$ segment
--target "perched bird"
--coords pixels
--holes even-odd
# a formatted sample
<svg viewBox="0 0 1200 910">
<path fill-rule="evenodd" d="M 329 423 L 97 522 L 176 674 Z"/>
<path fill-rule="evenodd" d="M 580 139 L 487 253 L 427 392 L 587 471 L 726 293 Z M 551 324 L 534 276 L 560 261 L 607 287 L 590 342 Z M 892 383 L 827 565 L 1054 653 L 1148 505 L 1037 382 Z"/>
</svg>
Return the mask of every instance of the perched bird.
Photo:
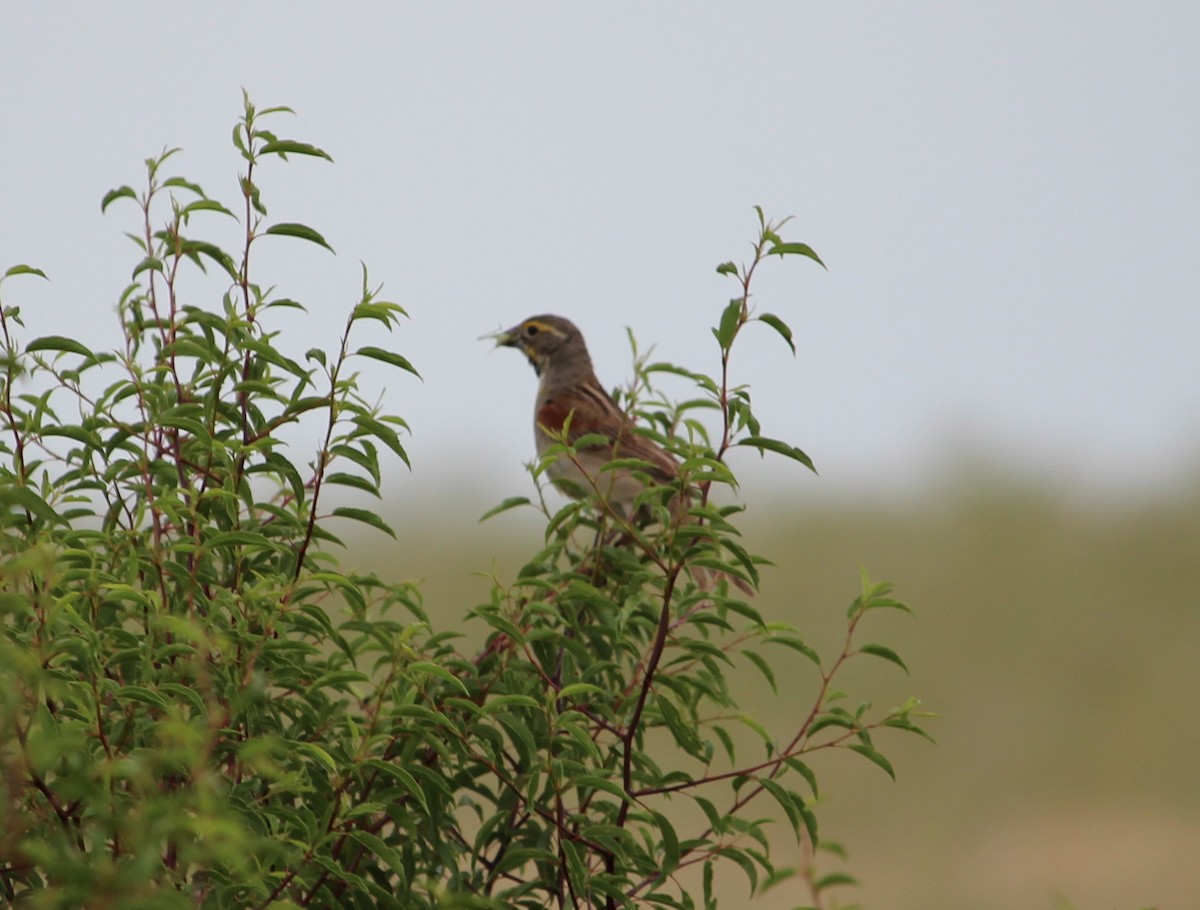
<svg viewBox="0 0 1200 910">
<path fill-rule="evenodd" d="M 650 439 L 638 433 L 629 417 L 598 382 L 583 336 L 575 324 L 557 315 L 536 315 L 495 336 L 497 345 L 516 348 L 524 353 L 539 377 L 534 416 L 534 436 L 539 457 L 564 438 L 570 445 L 586 436 L 603 436 L 603 443 L 589 444 L 577 449 L 573 460 L 561 454 L 547 469 L 551 478 L 560 489 L 575 498 L 600 497 L 626 519 L 632 518 L 634 498 L 647 486 L 643 479 L 646 475 L 656 484 L 669 485 L 678 477 L 678 462 Z M 617 458 L 641 460 L 643 466 L 602 470 Z M 676 493 L 669 506 L 677 518 L 686 513 L 686 498 Z"/>
</svg>

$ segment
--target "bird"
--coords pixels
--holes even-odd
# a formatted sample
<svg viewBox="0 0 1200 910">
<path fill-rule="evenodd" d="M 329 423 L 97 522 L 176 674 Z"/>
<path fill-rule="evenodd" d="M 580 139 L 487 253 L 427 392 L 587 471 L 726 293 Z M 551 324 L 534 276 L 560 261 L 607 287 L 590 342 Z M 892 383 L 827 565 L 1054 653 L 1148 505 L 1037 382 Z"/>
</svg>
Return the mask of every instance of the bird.
<svg viewBox="0 0 1200 910">
<path fill-rule="evenodd" d="M 680 483 L 680 466 L 675 457 L 638 430 L 630 417 L 603 388 L 597 377 L 582 333 L 572 322 L 561 316 L 545 314 L 525 319 L 513 327 L 493 334 L 497 346 L 516 348 L 525 354 L 539 379 L 534 411 L 535 444 L 539 457 L 545 457 L 564 441 L 574 449 L 573 456 L 560 450 L 546 469 L 557 488 L 576 499 L 597 499 L 605 511 L 615 515 L 626 528 L 648 510 L 636 508 L 637 497 L 651 484 L 672 490 L 667 501 L 668 514 L 674 527 L 697 521 L 689 514 L 692 491 Z M 718 582 L 727 581 L 745 594 L 752 594 L 756 584 L 734 572 L 712 569 L 696 564 L 688 570 L 702 589 L 711 591 Z M 715 544 L 712 536 L 689 534 L 689 549 Z M 611 464 L 618 459 L 632 459 L 633 463 Z"/>
<path fill-rule="evenodd" d="M 561 316 L 546 314 L 531 317 L 494 335 L 497 346 L 514 348 L 524 353 L 539 379 L 534 412 L 534 432 L 537 454 L 543 458 L 556 444 L 584 442 L 571 456 L 560 452 L 546 470 L 557 488 L 576 499 L 597 498 L 615 514 L 630 522 L 635 516 L 634 501 L 650 480 L 654 485 L 671 486 L 679 479 L 679 463 L 671 454 L 637 430 L 632 420 L 598 381 L 582 332 L 569 320 Z M 687 513 L 688 497 L 678 489 L 667 503 L 673 518 L 680 521 Z M 636 459 L 641 463 L 633 467 L 621 466 L 603 470 L 616 459 Z"/>
</svg>

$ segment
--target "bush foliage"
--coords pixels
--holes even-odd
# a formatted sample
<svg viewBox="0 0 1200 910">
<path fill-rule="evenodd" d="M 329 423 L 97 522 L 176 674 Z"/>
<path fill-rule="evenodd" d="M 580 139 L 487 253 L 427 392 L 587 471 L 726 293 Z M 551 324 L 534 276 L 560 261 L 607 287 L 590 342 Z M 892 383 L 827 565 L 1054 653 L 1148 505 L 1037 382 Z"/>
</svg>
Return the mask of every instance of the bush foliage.
<svg viewBox="0 0 1200 910">
<path fill-rule="evenodd" d="M 714 376 L 636 357 L 636 381 L 618 397 L 682 463 L 680 483 L 696 492 L 691 521 L 674 523 L 661 505 L 672 491 L 647 490 L 648 522 L 630 523 L 599 504 L 513 497 L 491 511 L 538 507 L 547 514 L 545 548 L 468 615 L 492 631 L 485 648 L 470 654 L 428 621 L 418 588 L 341 568 L 338 517 L 392 533 L 376 511 L 336 504 L 337 487 L 379 496 L 383 476 L 404 454 L 405 422 L 371 401 L 356 370 L 363 357 L 415 374 L 410 362 L 390 348 L 359 341 L 396 330 L 406 313 L 364 282 L 336 345 L 292 360 L 281 351 L 275 317 L 298 302 L 276 297 L 254 268 L 260 242 L 272 235 L 328 246 L 308 225 L 272 222 L 260 194 L 260 168 L 298 156 L 330 156 L 268 130 L 287 109 L 257 110 L 248 100 L 232 137 L 241 159 L 238 204 L 228 207 L 168 169 L 174 150 L 148 160 L 144 187 L 112 190 L 101 204 L 135 214 L 136 265 L 119 301 L 119 344 L 103 351 L 65 334 L 26 339 L 19 306 L 4 301 L 0 313 L 0 522 L 0 900 L 28 908 L 561 907 L 715 907 L 714 869 L 740 867 L 754 891 L 788 875 L 771 857 L 768 803 L 804 844 L 817 845 L 816 777 L 805 758 L 817 750 L 851 750 L 892 773 L 874 738 L 883 727 L 920 733 L 915 702 L 886 713 L 851 704 L 834 679 L 859 654 L 902 663 L 889 647 L 858 642 L 868 612 L 904 606 L 867 578 L 850 607 L 844 646 L 822 658 L 797 630 L 762 615 L 741 589 L 757 588 L 765 562 L 738 543 L 735 508 L 713 494 L 736 485 L 726 455 L 738 445 L 812 464 L 801 450 L 763 434 L 746 388 L 732 384 L 731 360 L 741 333 L 762 324 L 793 344 L 786 321 L 749 305 L 753 273 L 772 256 L 819 259 L 762 214 L 749 263 L 718 266 L 739 288 L 713 329 L 720 361 Z M 729 677 L 743 665 L 774 681 L 798 661 L 812 664 L 813 687 L 791 693 L 803 706 L 792 729 L 767 731 L 734 701 Z M 202 236 L 215 219 L 233 219 L 245 240 L 234 254 Z M 686 376 L 697 397 L 674 404 L 652 388 L 662 372 Z M 296 463 L 282 437 L 298 427 L 316 441 L 312 459 Z M 199 269 L 224 288 L 206 305 L 183 279 Z M 846 877 L 801 871 L 811 903 Z M 13 266 L 0 289 L 11 298 L 14 278 L 43 275 L 36 267 Z"/>
</svg>

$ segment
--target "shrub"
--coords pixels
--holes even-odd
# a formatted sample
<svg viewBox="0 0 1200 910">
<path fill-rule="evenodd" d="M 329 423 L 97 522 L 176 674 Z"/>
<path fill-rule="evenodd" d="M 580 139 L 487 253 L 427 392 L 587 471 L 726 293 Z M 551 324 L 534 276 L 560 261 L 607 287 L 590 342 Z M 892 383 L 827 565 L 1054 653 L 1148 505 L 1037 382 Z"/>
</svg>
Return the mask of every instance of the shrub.
<svg viewBox="0 0 1200 910">
<path fill-rule="evenodd" d="M 479 653 L 459 652 L 455 635 L 432 628 L 416 587 L 342 569 L 339 517 L 392 533 L 375 511 L 331 503 L 336 487 L 378 496 L 387 463 L 405 459 L 403 422 L 362 391 L 356 364 L 366 357 L 415 374 L 407 358 L 359 336 L 395 330 L 406 313 L 364 281 L 336 346 L 294 360 L 282 353 L 274 317 L 300 303 L 275 296 L 253 267 L 260 242 L 272 235 L 328 246 L 310 226 L 269 221 L 258 179 L 264 164 L 326 153 L 265 128 L 288 109 L 257 110 L 247 99 L 232 138 L 243 160 L 238 205 L 227 207 L 184 178 L 166 175 L 174 149 L 148 160 L 145 187 L 112 190 L 101 204 L 136 207 L 138 260 L 119 302 L 120 343 L 103 351 L 63 334 L 24 340 L 19 306 L 0 303 L 4 350 L 0 376 L 0 624 L 0 896 L 16 905 L 36 908 L 714 906 L 714 867 L 741 867 L 754 890 L 786 875 L 772 863 L 761 803 L 774 802 L 798 838 L 818 843 L 810 752 L 852 750 L 892 773 L 872 737 L 883 727 L 920 733 L 915 702 L 889 713 L 845 707 L 832 682 L 848 660 L 864 654 L 903 664 L 886 646 L 856 643 L 869 611 L 904 607 L 868 579 L 850 608 L 844 647 L 823 660 L 797 630 L 764 617 L 740 589 L 757 587 L 764 561 L 738 543 L 735 508 L 712 494 L 736 484 L 726 455 L 740 445 L 810 463 L 801 449 L 763 435 L 746 388 L 731 383 L 731 358 L 740 333 L 762 324 L 792 343 L 785 320 L 750 308 L 753 274 L 772 255 L 819 259 L 762 215 L 749 264 L 720 266 L 739 286 L 714 330 L 720 361 L 716 377 L 636 357 L 636 381 L 620 398 L 681 461 L 681 483 L 698 492 L 690 522 L 672 522 L 661 504 L 671 490 L 645 493 L 650 523 L 629 523 L 594 503 L 509 498 L 490 512 L 536 507 L 547 514 L 546 547 L 469 615 L 492 630 Z M 780 661 L 811 661 L 816 681 L 795 729 L 769 732 L 734 702 L 729 674 L 750 665 L 774 687 Z M 234 219 L 245 239 L 233 255 L 198 230 L 215 218 Z M 652 383 L 664 371 L 694 382 L 698 397 L 676 404 L 655 393 Z M 294 462 L 282 434 L 299 426 L 319 440 L 311 461 Z M 198 270 L 221 287 L 207 307 L 182 277 Z M 808 877 L 813 900 L 845 877 Z M 685 802 L 699 808 L 697 824 L 674 811 Z M 15 265 L 3 281 L 33 275 L 39 269 Z M 713 416 L 720 429 L 711 439 L 698 414 Z"/>
</svg>

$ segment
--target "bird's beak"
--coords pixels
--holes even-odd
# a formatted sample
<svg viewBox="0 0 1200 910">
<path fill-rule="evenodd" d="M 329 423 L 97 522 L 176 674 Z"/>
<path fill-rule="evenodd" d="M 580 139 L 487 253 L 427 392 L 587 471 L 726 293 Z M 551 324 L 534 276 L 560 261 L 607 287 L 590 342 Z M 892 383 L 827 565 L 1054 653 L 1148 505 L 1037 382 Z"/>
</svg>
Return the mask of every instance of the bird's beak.
<svg viewBox="0 0 1200 910">
<path fill-rule="evenodd" d="M 487 339 L 494 339 L 497 347 L 501 346 L 516 347 L 519 335 L 516 327 L 491 333 L 480 336 L 480 340 Z"/>
</svg>

